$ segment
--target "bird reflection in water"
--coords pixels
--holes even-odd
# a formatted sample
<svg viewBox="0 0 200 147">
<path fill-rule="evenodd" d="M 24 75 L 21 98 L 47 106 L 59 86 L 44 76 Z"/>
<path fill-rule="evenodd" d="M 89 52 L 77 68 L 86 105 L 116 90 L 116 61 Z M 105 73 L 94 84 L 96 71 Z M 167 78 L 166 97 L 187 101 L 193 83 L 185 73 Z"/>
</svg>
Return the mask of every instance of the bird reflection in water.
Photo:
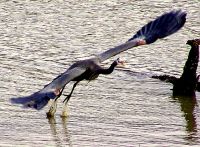
<svg viewBox="0 0 200 147">
<path fill-rule="evenodd" d="M 58 132 L 59 129 L 57 129 L 57 125 L 56 121 L 54 117 L 47 117 L 48 121 L 50 125 L 50 127 L 52 134 L 53 137 L 57 147 L 67 146 L 72 147 L 72 144 L 70 138 L 70 134 L 67 128 L 67 125 L 68 117 L 61 117 L 61 119 L 62 129 L 60 129 L 64 132 L 62 133 Z M 61 133 L 62 135 L 60 138 Z"/>
</svg>

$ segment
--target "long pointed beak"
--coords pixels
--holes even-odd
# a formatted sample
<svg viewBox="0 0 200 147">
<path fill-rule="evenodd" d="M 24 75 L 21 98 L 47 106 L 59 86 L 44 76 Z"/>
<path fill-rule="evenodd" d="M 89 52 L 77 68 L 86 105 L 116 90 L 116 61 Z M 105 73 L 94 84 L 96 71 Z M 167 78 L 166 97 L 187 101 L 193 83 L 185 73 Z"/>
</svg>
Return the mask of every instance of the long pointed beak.
<svg viewBox="0 0 200 147">
<path fill-rule="evenodd" d="M 117 67 L 125 67 L 125 61 L 123 60 L 119 60 L 118 63 Z"/>
</svg>

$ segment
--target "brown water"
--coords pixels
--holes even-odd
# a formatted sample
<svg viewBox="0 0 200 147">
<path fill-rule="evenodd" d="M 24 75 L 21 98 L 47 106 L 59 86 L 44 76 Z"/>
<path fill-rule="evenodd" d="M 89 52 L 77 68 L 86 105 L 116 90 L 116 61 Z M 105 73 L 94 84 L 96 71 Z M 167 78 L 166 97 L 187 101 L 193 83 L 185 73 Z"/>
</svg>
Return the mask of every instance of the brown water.
<svg viewBox="0 0 200 147">
<path fill-rule="evenodd" d="M 162 82 L 150 78 L 151 75 L 160 74 L 166 74 L 180 76 L 190 48 L 185 44 L 187 40 L 200 37 L 200 0 L 194 0 L 187 1 L 183 0 L 163 0 L 162 2 L 158 0 L 122 0 L 118 1 L 110 0 L 85 1 L 75 0 L 69 2 L 62 0 L 47 0 L 43 1 L 31 0 L 24 1 L 20 0 L 1 0 L 0 5 L 0 72 L 1 76 L 0 81 L 0 92 L 1 96 L 0 103 L 0 147 L 19 146 L 29 146 L 42 147 L 47 146 L 108 147 L 137 146 L 135 147 L 166 146 L 200 146 L 200 112 L 199 108 L 200 96 L 198 92 L 196 101 L 172 98 L 171 84 Z M 76 60 L 83 59 L 97 53 L 124 42 L 132 36 L 140 27 L 166 11 L 181 8 L 188 13 L 186 25 L 178 33 L 157 42 L 151 45 L 134 48 L 117 56 L 105 62 L 104 66 L 108 66 L 115 58 L 120 57 L 126 61 L 126 67 L 116 69 L 111 75 L 105 76 L 100 76 L 97 80 L 93 81 L 88 84 L 85 81 L 80 83 L 75 90 L 73 97 L 69 100 L 69 117 L 65 119 L 60 118 L 60 114 L 62 110 L 62 101 L 64 97 L 60 98 L 56 115 L 54 119 L 48 120 L 45 114 L 48 110 L 48 107 L 40 111 L 28 109 L 23 109 L 18 105 L 11 105 L 8 98 L 28 95 L 40 89 L 55 77 L 66 69 Z M 65 94 L 69 92 L 72 86 L 72 82 L 66 87 Z"/>
</svg>

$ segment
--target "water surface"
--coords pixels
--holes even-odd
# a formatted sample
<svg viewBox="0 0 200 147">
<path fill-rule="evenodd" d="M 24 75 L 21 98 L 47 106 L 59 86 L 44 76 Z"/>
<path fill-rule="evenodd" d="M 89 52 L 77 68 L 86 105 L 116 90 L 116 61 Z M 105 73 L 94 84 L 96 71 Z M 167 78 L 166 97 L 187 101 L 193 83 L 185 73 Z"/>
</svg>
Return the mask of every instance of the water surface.
<svg viewBox="0 0 200 147">
<path fill-rule="evenodd" d="M 149 77 L 152 75 L 159 74 L 166 74 L 180 76 L 190 48 L 185 44 L 187 40 L 200 37 L 200 0 L 194 0 L 189 1 L 179 0 L 166 0 L 162 1 L 156 0 L 126 0 L 82 1 L 76 0 L 69 2 L 62 0 L 53 1 L 49 0 L 43 1 L 29 0 L 31 1 L 3 0 L 0 4 L 0 72 L 1 76 L 0 85 L 0 92 L 1 96 L 0 103 L 0 146 L 4 147 L 13 146 L 35 146 L 39 147 L 50 146 L 78 146 L 87 147 L 100 146 L 104 147 L 135 146 L 147 147 L 152 146 L 200 146 L 200 117 L 199 112 L 200 94 L 197 93 L 196 100 L 184 99 L 176 99 L 172 98 L 171 84 L 158 81 Z M 9 98 L 28 95 L 40 89 L 60 73 L 65 71 L 71 64 L 77 60 L 84 59 L 112 47 L 124 42 L 132 36 L 140 27 L 164 12 L 180 8 L 188 12 L 187 21 L 183 29 L 171 36 L 157 42 L 151 45 L 134 48 L 123 53 L 106 61 L 103 66 L 108 67 L 115 58 L 120 57 L 126 60 L 126 67 L 116 69 L 111 75 L 105 76 L 101 75 L 98 79 L 89 83 L 84 81 L 79 84 L 75 90 L 74 94 L 69 103 L 69 117 L 65 119 L 60 118 L 63 96 L 60 99 L 57 112 L 55 118 L 47 119 L 45 114 L 48 110 L 48 106 L 40 111 L 28 109 L 22 109 L 19 105 L 10 105 Z M 67 94 L 73 86 L 71 82 L 66 88 L 64 93 Z"/>
</svg>

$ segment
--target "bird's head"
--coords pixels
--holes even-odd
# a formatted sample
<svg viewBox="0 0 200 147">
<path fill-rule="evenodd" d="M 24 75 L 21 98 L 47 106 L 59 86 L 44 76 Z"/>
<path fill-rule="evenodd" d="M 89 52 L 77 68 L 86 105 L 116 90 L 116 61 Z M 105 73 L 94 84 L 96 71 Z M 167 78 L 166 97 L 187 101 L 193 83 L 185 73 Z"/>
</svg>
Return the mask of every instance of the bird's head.
<svg viewBox="0 0 200 147">
<path fill-rule="evenodd" d="M 124 65 L 125 61 L 121 60 L 119 59 L 121 58 L 118 58 L 114 61 L 117 67 L 124 67 L 125 63 Z"/>
<path fill-rule="evenodd" d="M 200 45 L 200 39 L 195 39 L 193 40 L 188 40 L 186 44 L 193 46 L 194 45 L 198 45 L 196 46 Z"/>
</svg>

